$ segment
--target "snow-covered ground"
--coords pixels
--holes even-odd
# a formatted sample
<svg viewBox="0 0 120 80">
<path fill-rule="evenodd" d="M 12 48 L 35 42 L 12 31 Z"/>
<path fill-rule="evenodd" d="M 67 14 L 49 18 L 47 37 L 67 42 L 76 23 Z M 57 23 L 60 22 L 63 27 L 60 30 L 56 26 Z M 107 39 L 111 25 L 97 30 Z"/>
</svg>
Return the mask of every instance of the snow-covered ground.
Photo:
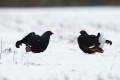
<svg viewBox="0 0 120 80">
<path fill-rule="evenodd" d="M 70 8 L 0 8 L 0 51 L 1 55 L 0 66 L 0 80 L 120 80 L 120 44 L 119 40 L 120 34 L 120 7 L 72 7 Z M 77 42 L 77 38 L 80 34 L 79 35 L 79 31 L 84 29 L 90 34 L 96 34 L 99 32 L 103 33 L 107 39 L 111 40 L 114 44 L 112 46 L 106 45 L 104 47 L 104 53 L 86 54 L 81 51 L 78 46 Z M 20 39 L 22 38 L 30 32 L 36 32 L 36 34 L 43 35 L 41 34 L 48 30 L 51 30 L 55 34 L 51 36 L 50 43 L 46 51 L 42 53 L 36 54 L 30 52 L 28 53 L 25 52 L 25 45 L 24 45 L 20 48 L 19 49 L 15 48 L 15 42 Z"/>
</svg>

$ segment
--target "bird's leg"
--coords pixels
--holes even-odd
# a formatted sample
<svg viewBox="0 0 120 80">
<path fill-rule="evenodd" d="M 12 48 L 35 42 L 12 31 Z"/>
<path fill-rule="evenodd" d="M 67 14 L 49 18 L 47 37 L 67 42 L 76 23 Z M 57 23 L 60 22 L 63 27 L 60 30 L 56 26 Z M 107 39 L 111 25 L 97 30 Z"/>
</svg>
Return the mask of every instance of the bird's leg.
<svg viewBox="0 0 120 80">
<path fill-rule="evenodd" d="M 30 52 L 31 51 L 31 47 L 27 46 L 26 47 L 26 52 Z"/>
</svg>

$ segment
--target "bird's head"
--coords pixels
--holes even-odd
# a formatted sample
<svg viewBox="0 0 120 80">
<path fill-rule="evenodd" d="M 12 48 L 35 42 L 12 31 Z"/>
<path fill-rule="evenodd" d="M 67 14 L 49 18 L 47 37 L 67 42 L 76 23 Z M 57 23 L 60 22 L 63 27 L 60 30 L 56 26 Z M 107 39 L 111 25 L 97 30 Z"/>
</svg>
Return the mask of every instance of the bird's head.
<svg viewBox="0 0 120 80">
<path fill-rule="evenodd" d="M 46 31 L 46 34 L 51 35 L 54 33 L 51 31 Z"/>
<path fill-rule="evenodd" d="M 80 33 L 82 35 L 87 34 L 85 30 L 81 30 Z"/>
</svg>

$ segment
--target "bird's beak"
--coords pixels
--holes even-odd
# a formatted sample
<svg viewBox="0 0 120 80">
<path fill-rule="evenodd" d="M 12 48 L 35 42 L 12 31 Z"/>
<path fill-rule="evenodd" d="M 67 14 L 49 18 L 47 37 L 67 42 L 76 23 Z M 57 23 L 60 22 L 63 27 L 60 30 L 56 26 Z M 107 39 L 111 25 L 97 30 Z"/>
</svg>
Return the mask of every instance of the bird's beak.
<svg viewBox="0 0 120 80">
<path fill-rule="evenodd" d="M 82 31 L 86 31 L 85 30 L 81 30 L 79 33 L 81 34 Z"/>
<path fill-rule="evenodd" d="M 55 34 L 53 32 L 50 33 Z"/>
<path fill-rule="evenodd" d="M 50 29 L 49 31 L 51 35 L 54 34 Z"/>
<path fill-rule="evenodd" d="M 51 30 L 51 35 L 53 35 L 54 34 Z"/>
<path fill-rule="evenodd" d="M 81 33 L 81 31 L 78 32 Z"/>
</svg>

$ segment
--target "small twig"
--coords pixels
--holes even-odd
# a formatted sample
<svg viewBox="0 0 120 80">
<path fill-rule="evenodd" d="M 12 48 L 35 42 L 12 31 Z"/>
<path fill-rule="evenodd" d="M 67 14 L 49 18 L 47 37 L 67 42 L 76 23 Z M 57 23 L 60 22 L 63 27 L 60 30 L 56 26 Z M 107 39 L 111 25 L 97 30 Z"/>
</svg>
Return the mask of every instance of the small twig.
<svg viewBox="0 0 120 80">
<path fill-rule="evenodd" d="M 2 50 L 3 48 L 2 44 L 3 46 L 2 41 L 2 36 L 1 39 L 1 53 L 4 51 Z"/>
<path fill-rule="evenodd" d="M 1 55 L 3 51 L 2 50 L 2 36 L 1 38 L 1 49 L 0 58 L 1 60 Z"/>
<path fill-rule="evenodd" d="M 13 59 L 13 63 L 15 63 L 15 55 L 16 53 L 14 49 Z"/>
<path fill-rule="evenodd" d="M 114 57 L 112 64 L 110 68 L 112 70 L 115 63 L 116 57 L 117 59 L 117 53 Z"/>
</svg>

